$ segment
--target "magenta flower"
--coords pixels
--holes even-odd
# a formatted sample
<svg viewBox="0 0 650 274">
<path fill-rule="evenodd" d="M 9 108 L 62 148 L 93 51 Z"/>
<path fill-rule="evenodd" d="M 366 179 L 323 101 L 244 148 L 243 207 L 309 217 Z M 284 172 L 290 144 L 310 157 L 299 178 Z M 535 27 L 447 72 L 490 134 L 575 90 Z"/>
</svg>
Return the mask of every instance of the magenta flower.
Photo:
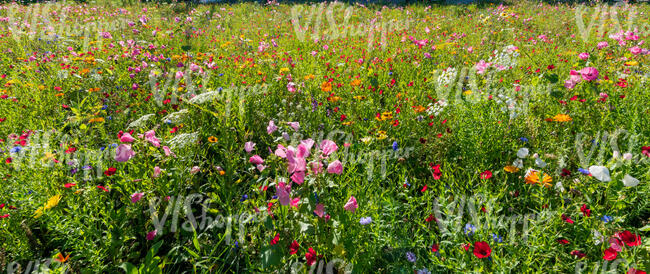
<svg viewBox="0 0 650 274">
<path fill-rule="evenodd" d="M 147 232 L 146 239 L 150 241 L 154 239 L 155 238 L 157 234 L 157 230 L 154 230 L 152 231 L 148 233 Z"/>
<path fill-rule="evenodd" d="M 164 146 L 162 147 L 165 154 L 165 156 L 169 157 L 170 155 L 175 157 L 175 155 L 168 146 Z"/>
<path fill-rule="evenodd" d="M 300 126 L 299 127 L 299 122 L 287 122 L 288 125 L 294 129 L 294 131 L 298 131 Z"/>
<path fill-rule="evenodd" d="M 344 209 L 353 213 L 355 212 L 355 211 L 358 207 L 357 201 L 354 196 L 350 196 L 350 197 L 348 201 L 344 206 Z"/>
<path fill-rule="evenodd" d="M 336 160 L 328 165 L 327 170 L 328 173 L 332 174 L 332 173 L 341 175 L 343 168 L 342 163 L 338 160 Z"/>
<path fill-rule="evenodd" d="M 589 57 L 590 56 L 589 53 L 585 52 L 581 53 L 578 56 L 579 58 L 583 60 L 587 60 Z"/>
<path fill-rule="evenodd" d="M 270 134 L 271 134 L 277 130 L 278 128 L 275 124 L 273 120 L 272 120 L 270 121 L 269 122 L 269 123 L 267 127 L 267 133 Z"/>
<path fill-rule="evenodd" d="M 264 163 L 264 161 L 259 155 L 255 155 L 249 158 L 249 162 L 256 165 L 259 165 Z"/>
<path fill-rule="evenodd" d="M 296 90 L 295 83 L 291 82 L 290 81 L 287 85 L 287 89 L 288 91 L 293 93 L 297 91 Z"/>
<path fill-rule="evenodd" d="M 131 149 L 131 145 L 123 144 L 122 144 L 118 146 L 116 150 L 116 154 L 114 159 L 119 162 L 125 162 L 132 158 L 135 154 L 135 152 Z"/>
<path fill-rule="evenodd" d="M 637 55 L 641 53 L 642 51 L 641 47 L 635 46 L 629 49 L 629 50 L 632 54 Z"/>
<path fill-rule="evenodd" d="M 291 184 L 285 184 L 284 182 L 280 182 L 276 187 L 276 195 L 277 195 L 281 205 L 289 205 L 291 202 L 291 198 L 290 194 L 291 190 Z"/>
<path fill-rule="evenodd" d="M 334 142 L 330 140 L 323 140 L 321 144 L 320 148 L 325 157 L 328 157 L 331 153 L 335 152 L 338 148 L 338 147 L 335 142 Z"/>
<path fill-rule="evenodd" d="M 156 147 L 160 147 L 160 140 L 155 137 L 155 130 L 152 130 L 145 132 L 144 136 L 146 141 L 147 141 Z"/>
<path fill-rule="evenodd" d="M 596 68 L 590 67 L 586 67 L 581 70 L 580 71 L 581 74 L 583 79 L 587 81 L 592 81 L 597 79 L 599 74 L 598 70 Z"/>
<path fill-rule="evenodd" d="M 256 148 L 255 147 L 256 144 L 252 142 L 246 142 L 244 148 L 247 153 L 249 153 Z"/>
<path fill-rule="evenodd" d="M 488 63 L 483 60 L 480 60 L 475 66 L 476 71 L 477 69 L 477 74 L 484 74 L 487 69 L 492 65 L 492 63 Z"/>
<path fill-rule="evenodd" d="M 132 203 L 136 203 L 140 200 L 141 200 L 144 195 L 144 193 L 135 193 L 131 195 L 131 201 Z"/>
<path fill-rule="evenodd" d="M 126 143 L 130 143 L 134 141 L 135 140 L 130 133 L 123 133 L 121 137 L 120 138 L 120 142 Z"/>
<path fill-rule="evenodd" d="M 319 204 L 316 205 L 316 210 L 315 208 L 314 212 L 317 216 L 322 218 L 324 214 L 324 205 L 319 203 Z"/>
<path fill-rule="evenodd" d="M 604 41 L 603 42 L 599 42 L 597 45 L 598 50 L 599 49 L 602 49 L 606 47 L 608 47 L 608 43 Z"/>
<path fill-rule="evenodd" d="M 309 163 L 311 170 L 314 175 L 316 175 L 322 172 L 323 170 L 323 164 L 317 161 L 314 161 Z"/>
<path fill-rule="evenodd" d="M 152 177 L 154 178 L 158 178 L 160 175 L 162 171 L 160 167 L 159 166 L 155 166 L 154 168 L 154 172 Z"/>
</svg>

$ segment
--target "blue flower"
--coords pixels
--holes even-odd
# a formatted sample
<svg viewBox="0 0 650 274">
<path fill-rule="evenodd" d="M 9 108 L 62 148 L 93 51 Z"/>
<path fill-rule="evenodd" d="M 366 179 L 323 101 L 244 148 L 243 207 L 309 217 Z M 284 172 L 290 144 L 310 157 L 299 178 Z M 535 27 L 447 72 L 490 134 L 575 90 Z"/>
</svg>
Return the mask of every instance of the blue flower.
<svg viewBox="0 0 650 274">
<path fill-rule="evenodd" d="M 360 224 L 363 225 L 367 225 L 371 223 L 372 222 L 372 218 L 370 217 L 362 217 L 360 220 Z"/>
<path fill-rule="evenodd" d="M 103 105 L 101 109 L 104 110 L 106 110 L 108 107 L 108 105 Z"/>
<path fill-rule="evenodd" d="M 318 193 L 314 192 L 314 196 L 317 204 L 318 202 L 319 204 L 319 199 L 317 194 Z"/>
<path fill-rule="evenodd" d="M 14 147 L 9 151 L 12 153 L 17 153 L 21 151 L 22 149 L 21 147 L 17 146 L 15 147 Z"/>
<path fill-rule="evenodd" d="M 218 76 L 223 76 L 223 73 L 219 73 Z"/>
<path fill-rule="evenodd" d="M 523 142 L 528 142 L 529 140 L 528 139 L 524 137 L 520 137 L 519 140 Z"/>
<path fill-rule="evenodd" d="M 502 237 L 499 236 L 499 235 L 492 233 L 493 240 L 498 243 L 502 243 L 503 241 Z"/>
<path fill-rule="evenodd" d="M 391 75 L 393 74 L 393 73 L 392 71 L 387 74 Z"/>
<path fill-rule="evenodd" d="M 578 171 L 585 175 L 589 175 L 591 173 L 587 170 L 582 168 L 579 168 Z"/>
<path fill-rule="evenodd" d="M 240 200 L 242 202 L 248 199 L 248 195 L 244 194 Z"/>
<path fill-rule="evenodd" d="M 398 142 L 396 141 L 394 141 L 392 145 L 392 147 L 393 151 L 397 151 L 399 147 L 398 146 Z"/>
<path fill-rule="evenodd" d="M 465 226 L 464 231 L 468 236 L 473 236 L 476 230 L 476 227 L 473 225 L 469 223 L 468 222 Z"/>
<path fill-rule="evenodd" d="M 612 216 L 604 215 L 601 218 L 601 220 L 605 223 L 607 223 L 614 220 L 614 218 Z"/>
<path fill-rule="evenodd" d="M 414 253 L 409 251 L 410 252 L 406 252 L 406 257 L 409 262 L 414 263 L 415 263 L 416 259 L 417 259 L 415 254 Z"/>
</svg>

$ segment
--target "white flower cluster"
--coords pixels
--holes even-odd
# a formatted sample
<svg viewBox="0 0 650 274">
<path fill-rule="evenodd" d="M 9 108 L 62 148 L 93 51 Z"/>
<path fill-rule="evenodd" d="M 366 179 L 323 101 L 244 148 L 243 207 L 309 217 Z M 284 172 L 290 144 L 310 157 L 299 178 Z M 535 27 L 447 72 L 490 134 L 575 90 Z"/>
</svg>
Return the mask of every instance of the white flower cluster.
<svg viewBox="0 0 650 274">
<path fill-rule="evenodd" d="M 511 67 L 516 67 L 518 59 L 520 55 L 516 47 L 512 45 L 508 45 L 502 50 L 495 53 L 495 56 L 491 56 L 488 60 L 488 62 L 493 64 L 493 65 L 498 71 L 502 71 L 510 68 Z"/>
<path fill-rule="evenodd" d="M 509 113 L 510 120 L 515 118 L 518 117 L 523 110 L 521 106 L 519 105 L 515 99 L 503 94 L 498 94 L 494 99 L 497 104 L 502 105 L 504 105 L 499 109 L 504 113 Z"/>
<path fill-rule="evenodd" d="M 444 87 L 445 85 L 449 85 L 453 83 L 455 80 L 457 76 L 457 69 L 453 67 L 451 67 L 447 69 L 442 71 L 437 80 L 437 87 Z"/>
<path fill-rule="evenodd" d="M 198 132 L 193 132 L 195 133 L 186 133 L 180 134 L 169 140 L 168 143 L 170 146 L 172 150 L 183 148 L 189 144 L 193 144 L 197 142 L 198 138 Z"/>
<path fill-rule="evenodd" d="M 213 91 L 211 91 L 197 95 L 190 99 L 189 102 L 193 104 L 203 104 L 209 101 L 213 101 L 212 100 L 219 95 L 219 91 L 215 90 Z"/>
<path fill-rule="evenodd" d="M 163 118 L 163 121 L 167 121 L 171 123 L 177 124 L 181 122 L 187 115 L 190 112 L 186 109 L 185 109 L 180 110 L 180 111 L 168 114 L 167 116 Z"/>
<path fill-rule="evenodd" d="M 429 103 L 428 106 L 427 111 L 428 115 L 431 115 L 438 116 L 443 112 L 445 108 L 448 104 L 443 98 L 435 103 Z"/>
<path fill-rule="evenodd" d="M 141 117 L 128 125 L 128 128 L 140 128 L 146 126 L 146 122 L 150 119 L 156 115 L 154 114 L 148 114 Z"/>
</svg>

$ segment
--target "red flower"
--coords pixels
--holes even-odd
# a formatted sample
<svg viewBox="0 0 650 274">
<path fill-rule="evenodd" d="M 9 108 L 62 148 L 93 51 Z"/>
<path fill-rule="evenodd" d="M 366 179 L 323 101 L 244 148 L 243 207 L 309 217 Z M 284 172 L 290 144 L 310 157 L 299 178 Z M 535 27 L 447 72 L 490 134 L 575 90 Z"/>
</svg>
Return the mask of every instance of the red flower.
<svg viewBox="0 0 650 274">
<path fill-rule="evenodd" d="M 74 183 L 68 183 L 63 186 L 66 188 L 72 188 L 70 187 L 77 185 Z"/>
<path fill-rule="evenodd" d="M 568 223 L 573 224 L 574 222 L 570 217 L 564 214 L 563 213 L 562 218 L 563 220 Z"/>
<path fill-rule="evenodd" d="M 631 232 L 626 230 L 617 234 L 618 237 L 629 246 L 639 246 L 641 243 L 641 239 L 639 235 L 631 233 Z"/>
<path fill-rule="evenodd" d="M 465 251 L 469 251 L 469 248 L 472 246 L 469 244 L 462 244 L 462 248 L 463 247 Z"/>
<path fill-rule="evenodd" d="M 439 251 L 439 247 L 438 244 L 433 244 L 431 250 L 433 252 L 437 252 Z"/>
<path fill-rule="evenodd" d="M 435 220 L 437 221 L 433 214 L 430 214 L 425 220 L 426 222 L 430 222 Z"/>
<path fill-rule="evenodd" d="M 441 177 L 440 165 L 439 164 L 434 166 L 432 165 L 434 164 L 430 164 L 430 165 L 433 170 L 433 176 L 435 180 L 439 180 Z"/>
<path fill-rule="evenodd" d="M 642 148 L 642 154 L 646 155 L 646 156 L 650 157 L 650 146 L 645 146 L 643 147 Z"/>
<path fill-rule="evenodd" d="M 277 233 L 274 238 L 270 241 L 270 245 L 274 245 L 278 243 L 279 241 L 279 233 Z"/>
<path fill-rule="evenodd" d="M 603 259 L 610 261 L 616 259 L 617 255 L 617 251 L 610 247 L 604 251 Z"/>
<path fill-rule="evenodd" d="M 641 270 L 633 269 L 635 268 L 630 268 L 627 272 L 627 274 L 646 274 L 646 272 Z"/>
<path fill-rule="evenodd" d="M 3 214 L 5 215 L 0 215 L 0 219 L 8 218 L 10 215 L 8 214 Z"/>
<path fill-rule="evenodd" d="M 481 241 L 482 242 L 476 242 L 474 243 L 474 247 L 473 254 L 478 258 L 485 258 L 490 256 L 491 252 L 491 250 L 489 244 L 485 242 Z"/>
<path fill-rule="evenodd" d="M 297 253 L 299 248 L 299 246 L 298 242 L 294 240 L 290 245 L 290 254 L 292 255 Z"/>
<path fill-rule="evenodd" d="M 5 203 L 1 203 L 3 204 L 0 204 L 0 209 L 4 208 L 5 207 Z"/>
<path fill-rule="evenodd" d="M 6 159 L 5 162 L 7 164 L 13 163 L 12 162 L 12 158 L 10 157 Z"/>
<path fill-rule="evenodd" d="M 424 193 L 427 189 L 428 188 L 426 184 L 421 190 L 422 193 Z"/>
<path fill-rule="evenodd" d="M 97 188 L 103 190 L 104 192 L 108 192 L 110 191 L 103 186 L 97 186 Z"/>
<path fill-rule="evenodd" d="M 116 168 L 112 167 L 109 168 L 103 173 L 107 176 L 111 176 L 115 174 L 116 172 Z"/>
<path fill-rule="evenodd" d="M 563 245 L 569 244 L 569 241 L 565 239 L 558 239 L 557 242 Z"/>
<path fill-rule="evenodd" d="M 305 255 L 305 257 L 307 261 L 307 265 L 309 266 L 313 265 L 316 260 L 317 255 L 315 251 L 310 247 Z"/>
<path fill-rule="evenodd" d="M 590 217 L 591 211 L 591 210 L 587 208 L 586 204 L 583 204 L 583 205 L 580 210 L 581 210 L 584 216 L 589 217 Z"/>
<path fill-rule="evenodd" d="M 480 174 L 480 178 L 485 180 L 490 179 L 493 175 L 491 171 L 487 170 L 485 171 Z"/>
<path fill-rule="evenodd" d="M 563 168 L 561 174 L 562 177 L 566 177 L 571 175 L 571 171 L 570 171 L 567 169 Z"/>
<path fill-rule="evenodd" d="M 578 258 L 582 258 L 586 256 L 586 254 L 580 251 L 576 250 L 575 250 L 571 252 L 571 255 L 577 256 Z"/>
</svg>

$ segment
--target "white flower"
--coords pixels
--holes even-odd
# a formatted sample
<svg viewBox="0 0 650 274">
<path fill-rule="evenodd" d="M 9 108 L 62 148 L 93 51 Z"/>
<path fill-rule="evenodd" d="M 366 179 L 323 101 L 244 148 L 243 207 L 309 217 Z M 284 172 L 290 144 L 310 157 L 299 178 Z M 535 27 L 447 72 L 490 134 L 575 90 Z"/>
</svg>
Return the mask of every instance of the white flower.
<svg viewBox="0 0 650 274">
<path fill-rule="evenodd" d="M 529 150 L 526 148 L 522 148 L 518 150 L 517 155 L 518 158 L 524 158 L 529 155 Z"/>
<path fill-rule="evenodd" d="M 546 166 L 547 164 L 540 158 L 536 158 L 535 161 L 536 165 L 541 168 L 547 167 Z"/>
<path fill-rule="evenodd" d="M 514 166 L 520 169 L 523 168 L 523 161 L 521 159 L 517 159 L 513 162 L 513 166 Z"/>
<path fill-rule="evenodd" d="M 135 121 L 129 124 L 127 128 L 137 128 L 144 127 L 149 119 L 155 116 L 155 114 L 148 114 L 141 117 Z"/>
<path fill-rule="evenodd" d="M 624 155 L 623 153 L 623 158 L 626 160 L 631 160 L 633 157 L 634 156 L 630 153 L 625 153 Z"/>
</svg>

